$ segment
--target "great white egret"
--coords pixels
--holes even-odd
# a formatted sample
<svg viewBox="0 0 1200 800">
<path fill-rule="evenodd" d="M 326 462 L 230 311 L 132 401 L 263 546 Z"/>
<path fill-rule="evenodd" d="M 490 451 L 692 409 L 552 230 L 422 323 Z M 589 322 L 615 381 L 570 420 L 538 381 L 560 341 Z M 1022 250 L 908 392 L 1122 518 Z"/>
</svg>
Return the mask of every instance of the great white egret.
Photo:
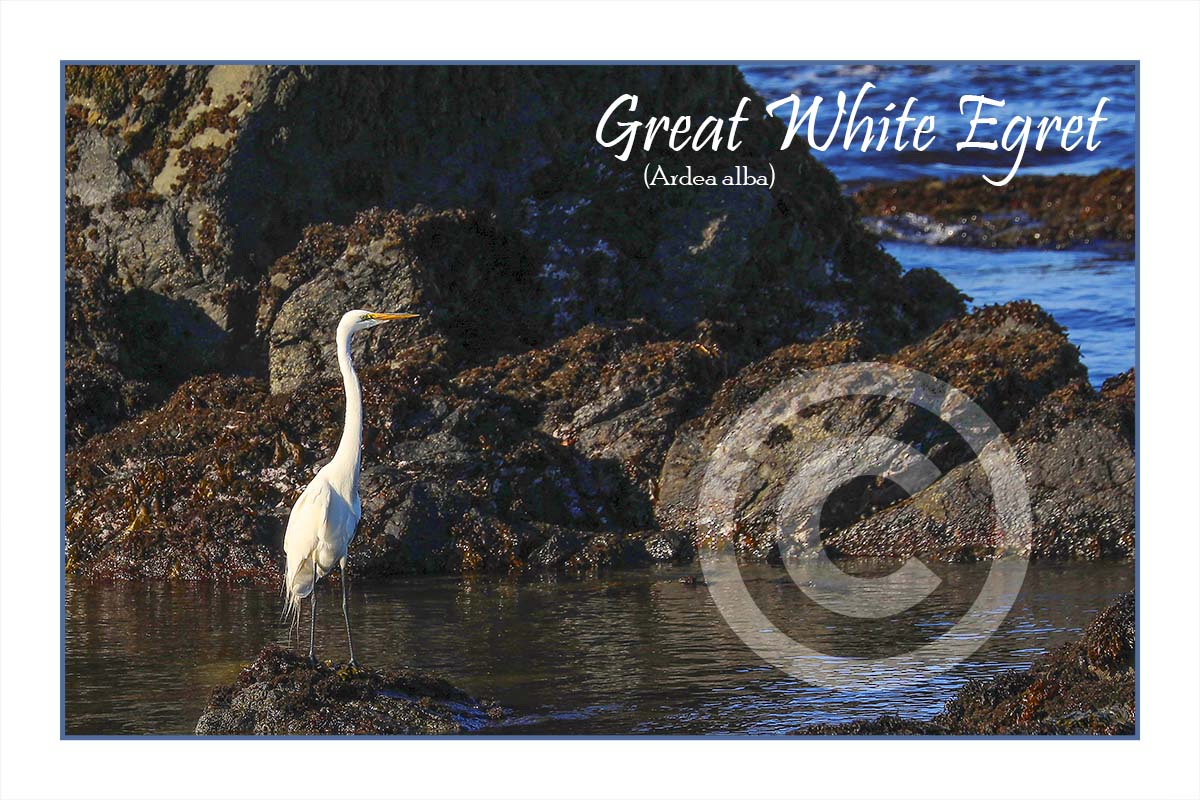
<svg viewBox="0 0 1200 800">
<path fill-rule="evenodd" d="M 346 628 L 351 665 L 356 666 L 348 611 L 345 567 L 348 548 L 361 515 L 359 488 L 362 435 L 362 400 L 361 387 L 351 360 L 351 341 L 354 333 L 394 320 L 415 318 L 415 313 L 376 313 L 353 309 L 342 316 L 336 331 L 337 356 L 346 395 L 345 424 L 340 443 L 332 460 L 321 469 L 295 502 L 289 518 L 285 536 L 286 570 L 284 579 L 285 613 L 294 628 L 299 626 L 302 598 L 310 597 L 311 614 L 309 660 L 315 664 L 315 622 L 316 582 L 338 565 L 341 571 L 342 607 Z"/>
</svg>

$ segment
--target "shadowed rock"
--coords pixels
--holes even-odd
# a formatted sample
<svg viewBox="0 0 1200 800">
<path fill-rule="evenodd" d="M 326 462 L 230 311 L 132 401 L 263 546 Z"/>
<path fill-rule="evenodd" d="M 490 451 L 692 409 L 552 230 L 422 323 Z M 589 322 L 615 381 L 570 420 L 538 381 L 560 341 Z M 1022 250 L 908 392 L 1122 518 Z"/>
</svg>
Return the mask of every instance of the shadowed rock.
<svg viewBox="0 0 1200 800">
<path fill-rule="evenodd" d="M 490 700 L 476 700 L 439 677 L 409 670 L 367 669 L 321 664 L 311 666 L 306 659 L 277 646 L 268 646 L 240 672 L 234 683 L 215 690 L 194 730 L 197 735 L 400 735 L 459 734 L 478 729 L 503 716 L 502 709 Z"/>
<path fill-rule="evenodd" d="M 1133 412 L 1122 407 L 1132 401 L 1132 390 L 1120 375 L 1112 385 L 1122 391 L 1097 394 L 1085 380 L 1079 380 L 1049 395 L 1009 439 L 1029 490 L 1033 521 L 1032 542 L 1018 555 L 1041 558 L 1132 557 L 1135 545 L 1135 461 L 1125 417 Z M 830 533 L 825 539 L 826 549 L 840 556 L 868 555 L 905 558 L 913 554 L 943 560 L 984 560 L 1012 550 L 1004 544 L 1003 531 L 996 519 L 991 487 L 978 461 L 961 465 L 909 499 L 843 529 Z"/>
<path fill-rule="evenodd" d="M 595 321 L 640 317 L 677 339 L 705 317 L 735 325 L 746 357 L 819 332 L 841 318 L 865 320 L 865 336 L 878 348 L 909 342 L 963 308 L 961 295 L 930 271 L 902 272 L 858 222 L 832 175 L 803 150 L 777 151 L 782 122 L 766 117 L 762 104 L 734 67 L 360 67 L 103 65 L 66 68 L 66 145 L 68 349 L 103 340 L 101 358 L 128 379 L 150 382 L 150 402 L 159 402 L 186 378 L 207 371 L 270 376 L 277 391 L 328 373 L 317 308 L 336 302 L 330 315 L 370 302 L 424 304 L 431 317 L 425 329 L 500 351 L 520 352 Z M 759 173 L 773 160 L 779 177 L 774 189 L 665 187 L 648 193 L 640 181 L 645 152 L 620 165 L 593 142 L 599 112 L 626 91 L 640 96 L 639 115 L 695 113 L 697 106 L 735 106 L 743 95 L 753 98 L 737 162 Z M 724 153 L 666 153 L 654 155 L 666 168 L 723 174 L 732 169 Z M 85 433 L 104 429 L 137 406 L 98 416 Z M 168 369 L 137 375 L 148 347 Z M 388 234 L 360 243 L 356 231 L 378 226 Z M 122 295 L 143 292 L 124 317 L 118 313 Z M 429 208 L 393 225 L 392 211 Z M 93 304 L 91 286 L 104 288 L 109 301 Z M 139 308 L 152 311 L 141 325 Z"/>
<path fill-rule="evenodd" d="M 298 249 L 271 267 L 258 314 L 258 326 L 268 332 L 271 391 L 291 391 L 315 379 L 338 376 L 335 344 L 328 328 L 332 309 L 360 308 L 419 312 L 421 317 L 355 340 L 354 353 L 357 364 L 380 364 L 404 355 L 411 348 L 421 349 L 429 336 L 439 336 L 453 359 L 473 363 L 498 353 L 525 350 L 548 330 L 533 260 L 516 238 L 499 230 L 486 216 L 460 211 L 401 213 L 372 210 L 359 214 L 352 226 L 310 228 Z"/>
</svg>

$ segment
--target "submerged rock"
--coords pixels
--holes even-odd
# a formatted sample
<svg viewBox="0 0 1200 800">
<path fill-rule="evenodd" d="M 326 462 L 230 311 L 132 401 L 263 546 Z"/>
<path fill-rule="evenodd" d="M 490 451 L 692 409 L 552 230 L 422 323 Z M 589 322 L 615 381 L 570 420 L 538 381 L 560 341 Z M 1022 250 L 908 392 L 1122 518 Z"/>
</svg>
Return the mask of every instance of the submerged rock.
<svg viewBox="0 0 1200 800">
<path fill-rule="evenodd" d="M 1136 718 L 1136 681 L 1135 677 L 1136 619 L 1134 592 L 1126 592 L 1087 625 L 1080 639 L 1039 657 L 1028 670 L 1008 672 L 991 679 L 966 683 L 946 704 L 942 712 L 928 721 L 909 720 L 893 715 L 838 725 L 812 725 L 794 732 L 803 735 L 889 735 L 893 734 L 1014 735 L 1134 735 Z"/>
<path fill-rule="evenodd" d="M 1135 234 L 1135 182 L 1133 169 L 1107 169 L 1095 175 L 1019 176 L 1003 187 L 994 187 L 971 175 L 946 181 L 929 178 L 861 187 L 852 195 L 865 217 L 864 223 L 881 237 L 930 244 L 996 248 L 1029 247 L 1061 249 L 1078 246 L 1108 243 L 1132 244 Z"/>
<path fill-rule="evenodd" d="M 197 735 L 396 735 L 459 734 L 478 729 L 503 716 L 503 710 L 492 701 L 474 699 L 441 678 L 414 671 L 376 670 L 324 664 L 310 665 L 306 659 L 277 646 L 268 646 L 239 674 L 234 683 L 215 690 L 194 730 Z"/>
</svg>

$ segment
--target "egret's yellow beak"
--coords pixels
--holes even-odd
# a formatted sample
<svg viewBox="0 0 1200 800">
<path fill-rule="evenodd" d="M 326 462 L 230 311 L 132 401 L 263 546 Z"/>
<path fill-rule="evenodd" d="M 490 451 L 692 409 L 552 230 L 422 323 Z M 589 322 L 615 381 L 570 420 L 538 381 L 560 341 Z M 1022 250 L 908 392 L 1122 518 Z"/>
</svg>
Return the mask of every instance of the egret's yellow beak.
<svg viewBox="0 0 1200 800">
<path fill-rule="evenodd" d="M 411 313 L 369 313 L 368 317 L 375 320 L 384 321 L 398 320 L 415 318 L 419 316 L 419 315 Z"/>
</svg>

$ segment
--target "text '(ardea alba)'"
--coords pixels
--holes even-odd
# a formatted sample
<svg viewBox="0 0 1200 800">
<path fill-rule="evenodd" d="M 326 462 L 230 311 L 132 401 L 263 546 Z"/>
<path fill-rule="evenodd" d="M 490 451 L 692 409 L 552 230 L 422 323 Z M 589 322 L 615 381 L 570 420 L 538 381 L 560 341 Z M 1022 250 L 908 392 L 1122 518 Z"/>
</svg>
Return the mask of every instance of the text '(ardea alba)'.
<svg viewBox="0 0 1200 800">
<path fill-rule="evenodd" d="M 345 426 L 334 458 L 321 469 L 296 501 L 290 515 L 285 536 L 286 570 L 284 578 L 285 612 L 295 627 L 299 625 L 302 598 L 309 597 L 311 610 L 309 660 L 315 662 L 315 582 L 338 566 L 341 572 L 342 606 L 346 627 L 351 665 L 356 665 L 348 612 L 345 568 L 348 548 L 361 515 L 359 488 L 363 420 L 361 387 L 351 360 L 351 341 L 354 334 L 388 321 L 413 318 L 418 315 L 407 313 L 376 313 L 354 309 L 343 315 L 336 330 L 337 356 L 346 394 Z"/>
</svg>

